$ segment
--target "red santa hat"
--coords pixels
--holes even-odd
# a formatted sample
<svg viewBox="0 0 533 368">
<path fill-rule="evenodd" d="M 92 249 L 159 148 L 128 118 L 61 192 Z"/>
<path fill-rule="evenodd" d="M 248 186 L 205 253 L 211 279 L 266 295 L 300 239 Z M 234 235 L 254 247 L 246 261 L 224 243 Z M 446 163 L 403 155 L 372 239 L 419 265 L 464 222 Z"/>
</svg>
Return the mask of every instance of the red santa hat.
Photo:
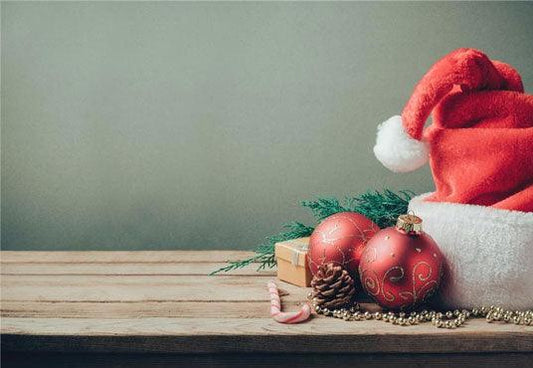
<svg viewBox="0 0 533 368">
<path fill-rule="evenodd" d="M 435 185 L 435 192 L 421 195 L 410 200 L 409 208 L 424 220 L 424 229 L 435 239 L 446 259 L 445 278 L 439 292 L 441 307 L 458 308 L 492 304 L 514 309 L 533 308 L 533 180 L 533 96 L 524 93 L 520 76 L 511 66 L 490 59 L 480 51 L 472 49 L 459 49 L 447 55 L 435 64 L 416 86 L 401 115 L 393 117 L 380 125 L 374 151 L 378 159 L 388 168 L 397 172 L 411 171 L 423 165 L 429 159 Z M 433 112 L 433 123 L 424 129 L 425 121 Z"/>
<path fill-rule="evenodd" d="M 419 82 L 400 116 L 394 116 L 380 125 L 374 150 L 376 157 L 388 168 L 396 172 L 412 171 L 422 166 L 429 159 L 435 183 L 436 191 L 426 198 L 427 201 L 446 202 L 490 206 L 501 209 L 533 212 L 533 96 L 525 94 L 520 76 L 510 65 L 490 59 L 480 51 L 472 49 L 459 49 L 447 55 L 436 63 Z M 433 124 L 424 130 L 424 124 L 433 111 Z"/>
</svg>

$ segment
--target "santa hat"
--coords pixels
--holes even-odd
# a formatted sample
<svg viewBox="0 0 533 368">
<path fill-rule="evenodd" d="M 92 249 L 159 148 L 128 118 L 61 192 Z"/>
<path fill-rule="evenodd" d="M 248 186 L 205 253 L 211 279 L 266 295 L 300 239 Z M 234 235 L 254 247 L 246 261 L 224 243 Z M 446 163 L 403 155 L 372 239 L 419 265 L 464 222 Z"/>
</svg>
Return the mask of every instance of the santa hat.
<svg viewBox="0 0 533 368">
<path fill-rule="evenodd" d="M 520 76 L 511 66 L 490 59 L 480 51 L 469 49 L 459 49 L 449 54 L 435 64 L 416 86 L 401 115 L 393 117 L 380 125 L 374 150 L 377 157 L 386 167 L 397 172 L 407 172 L 422 166 L 429 158 L 436 190 L 411 199 L 409 209 L 424 219 L 424 230 L 435 239 L 446 259 L 445 277 L 439 293 L 440 307 L 458 308 L 492 304 L 515 309 L 533 308 L 533 185 L 533 96 L 524 93 Z M 426 120 L 433 111 L 433 124 L 424 129 Z"/>
<path fill-rule="evenodd" d="M 400 116 L 394 116 L 379 126 L 374 153 L 384 166 L 396 172 L 405 172 L 414 170 L 425 164 L 429 156 L 436 189 L 426 200 L 431 201 L 483 205 L 497 208 L 529 212 L 533 211 L 533 96 L 525 94 L 520 76 L 512 67 L 502 62 L 492 61 L 480 51 L 472 49 L 458 49 L 438 61 L 419 82 Z M 433 111 L 433 124 L 424 130 L 424 124 Z"/>
</svg>

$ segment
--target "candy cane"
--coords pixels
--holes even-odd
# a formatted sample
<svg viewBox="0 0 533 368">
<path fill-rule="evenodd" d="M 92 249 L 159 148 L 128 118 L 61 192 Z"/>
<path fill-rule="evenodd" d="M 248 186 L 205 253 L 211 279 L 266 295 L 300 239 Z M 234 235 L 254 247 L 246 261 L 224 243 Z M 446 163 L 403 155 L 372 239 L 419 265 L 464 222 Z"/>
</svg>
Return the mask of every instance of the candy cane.
<svg viewBox="0 0 533 368">
<path fill-rule="evenodd" d="M 289 324 L 302 322 L 308 319 L 311 313 L 311 308 L 306 302 L 299 311 L 295 312 L 281 312 L 281 307 L 279 294 L 277 286 L 272 280 L 267 284 L 271 300 L 271 315 L 274 320 L 280 323 L 285 323 Z"/>
</svg>

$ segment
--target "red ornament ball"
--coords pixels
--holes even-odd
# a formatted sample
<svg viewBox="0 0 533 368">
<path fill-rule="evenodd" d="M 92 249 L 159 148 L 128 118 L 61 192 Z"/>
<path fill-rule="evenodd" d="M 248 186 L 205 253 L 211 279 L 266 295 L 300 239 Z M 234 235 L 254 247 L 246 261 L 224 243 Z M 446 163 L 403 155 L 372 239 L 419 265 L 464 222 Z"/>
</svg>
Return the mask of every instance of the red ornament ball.
<svg viewBox="0 0 533 368">
<path fill-rule="evenodd" d="M 360 281 L 365 291 L 383 307 L 391 309 L 404 310 L 413 308 L 430 298 L 439 288 L 443 273 L 444 259 L 442 254 L 435 241 L 427 234 L 421 231 L 421 227 L 415 230 L 404 223 L 400 223 L 402 217 L 407 217 L 420 219 L 415 216 L 406 215 L 400 217 L 399 225 L 381 230 L 369 241 L 363 252 L 359 268 Z"/>
<path fill-rule="evenodd" d="M 380 229 L 377 225 L 366 217 L 358 213 L 352 212 L 341 212 L 328 217 L 317 226 L 310 237 L 308 256 L 308 262 L 312 273 L 314 276 L 320 265 L 331 262 L 343 266 L 352 276 L 357 275 L 357 271 L 361 254 L 367 242 Z"/>
</svg>

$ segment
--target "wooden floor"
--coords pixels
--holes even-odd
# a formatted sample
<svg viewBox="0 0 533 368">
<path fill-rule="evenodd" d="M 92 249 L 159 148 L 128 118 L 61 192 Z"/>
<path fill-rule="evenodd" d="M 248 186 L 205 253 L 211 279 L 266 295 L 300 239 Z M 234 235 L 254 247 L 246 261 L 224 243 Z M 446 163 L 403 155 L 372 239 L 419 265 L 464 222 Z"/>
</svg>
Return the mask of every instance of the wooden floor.
<svg viewBox="0 0 533 368">
<path fill-rule="evenodd" d="M 1 301 L 2 363 L 3 367 L 64 366 L 72 367 L 211 366 L 278 366 L 307 367 L 334 364 L 338 367 L 417 366 L 436 366 L 533 367 L 533 328 L 475 320 L 456 330 L 437 329 L 428 324 L 411 327 L 401 327 L 377 321 L 351 322 L 322 317 L 297 325 L 281 325 L 269 318 L 269 298 L 265 284 L 276 275 L 272 271 L 257 272 L 252 268 L 215 276 L 206 276 L 209 272 L 223 265 L 226 260 L 245 257 L 250 253 L 229 251 L 71 252 L 7 252 L 1 252 Z M 296 308 L 304 300 L 308 290 L 279 282 L 284 309 Z"/>
</svg>

